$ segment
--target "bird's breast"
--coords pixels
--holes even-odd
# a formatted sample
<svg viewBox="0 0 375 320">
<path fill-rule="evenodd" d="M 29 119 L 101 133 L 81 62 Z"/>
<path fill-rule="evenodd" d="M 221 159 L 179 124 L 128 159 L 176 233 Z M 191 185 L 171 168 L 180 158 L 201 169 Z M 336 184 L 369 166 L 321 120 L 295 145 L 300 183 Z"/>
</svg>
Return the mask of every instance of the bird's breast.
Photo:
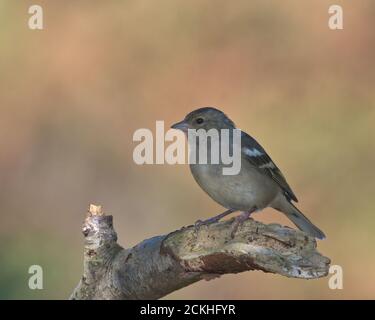
<svg viewBox="0 0 375 320">
<path fill-rule="evenodd" d="M 220 164 L 191 164 L 190 169 L 195 179 L 202 189 L 212 198 L 217 202 L 226 208 L 246 211 L 256 207 L 262 209 L 268 206 L 270 202 L 274 199 L 279 190 L 272 180 L 250 165 L 241 166 L 240 172 L 235 175 L 224 175 L 223 170 L 224 166 Z"/>
</svg>

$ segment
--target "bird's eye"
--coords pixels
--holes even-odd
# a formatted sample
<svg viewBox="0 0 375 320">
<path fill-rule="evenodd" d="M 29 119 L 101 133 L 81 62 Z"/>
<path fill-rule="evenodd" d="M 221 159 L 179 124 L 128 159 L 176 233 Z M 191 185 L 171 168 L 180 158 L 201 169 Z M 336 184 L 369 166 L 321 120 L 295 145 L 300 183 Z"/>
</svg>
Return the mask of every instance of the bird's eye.
<svg viewBox="0 0 375 320">
<path fill-rule="evenodd" d="M 197 118 L 196 121 L 197 124 L 202 124 L 204 121 L 204 119 L 202 118 Z"/>
</svg>

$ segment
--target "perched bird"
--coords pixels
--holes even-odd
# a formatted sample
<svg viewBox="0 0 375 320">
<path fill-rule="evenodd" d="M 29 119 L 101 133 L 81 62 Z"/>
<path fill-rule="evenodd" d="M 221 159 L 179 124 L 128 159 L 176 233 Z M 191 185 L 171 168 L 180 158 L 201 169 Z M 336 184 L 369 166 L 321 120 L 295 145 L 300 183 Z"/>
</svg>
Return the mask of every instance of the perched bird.
<svg viewBox="0 0 375 320">
<path fill-rule="evenodd" d="M 319 239 L 325 239 L 324 233 L 317 227 L 300 211 L 295 206 L 292 201 L 298 202 L 297 198 L 281 172 L 264 149 L 256 140 L 241 130 L 241 168 L 237 175 L 224 175 L 222 169 L 225 165 L 221 162 L 215 164 L 211 163 L 191 163 L 190 168 L 193 176 L 201 188 L 214 200 L 226 208 L 225 212 L 203 222 L 209 223 L 218 221 L 225 216 L 236 211 L 242 211 L 241 215 L 237 216 L 234 221 L 233 236 L 239 225 L 249 217 L 251 213 L 261 210 L 267 207 L 271 207 L 283 213 L 301 230 L 309 235 Z M 234 123 L 220 110 L 210 107 L 204 107 L 191 112 L 182 121 L 172 125 L 172 128 L 180 130 L 187 134 L 189 129 L 202 129 L 206 131 L 213 129 L 228 129 L 232 131 L 236 128 Z M 211 147 L 207 140 L 207 148 Z"/>
</svg>

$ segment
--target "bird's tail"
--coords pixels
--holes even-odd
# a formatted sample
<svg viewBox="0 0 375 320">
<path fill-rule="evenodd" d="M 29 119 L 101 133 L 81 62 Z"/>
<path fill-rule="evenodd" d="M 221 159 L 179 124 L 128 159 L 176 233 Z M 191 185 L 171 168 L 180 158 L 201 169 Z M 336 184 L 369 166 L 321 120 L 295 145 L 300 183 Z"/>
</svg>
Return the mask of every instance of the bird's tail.
<svg viewBox="0 0 375 320">
<path fill-rule="evenodd" d="M 299 229 L 303 231 L 309 235 L 319 239 L 324 239 L 326 238 L 325 234 L 308 219 L 302 212 L 291 203 L 288 200 L 288 205 L 285 205 L 282 211 Z"/>
</svg>

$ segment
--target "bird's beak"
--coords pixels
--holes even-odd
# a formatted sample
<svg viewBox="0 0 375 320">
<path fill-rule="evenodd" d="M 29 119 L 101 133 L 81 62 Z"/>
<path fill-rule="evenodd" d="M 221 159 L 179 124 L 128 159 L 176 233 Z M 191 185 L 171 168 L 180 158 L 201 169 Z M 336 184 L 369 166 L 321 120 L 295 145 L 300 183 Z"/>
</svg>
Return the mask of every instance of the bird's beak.
<svg viewBox="0 0 375 320">
<path fill-rule="evenodd" d="M 176 123 L 171 126 L 171 128 L 183 131 L 183 132 L 187 132 L 189 128 L 189 126 L 185 121 L 181 121 L 181 122 Z"/>
</svg>

